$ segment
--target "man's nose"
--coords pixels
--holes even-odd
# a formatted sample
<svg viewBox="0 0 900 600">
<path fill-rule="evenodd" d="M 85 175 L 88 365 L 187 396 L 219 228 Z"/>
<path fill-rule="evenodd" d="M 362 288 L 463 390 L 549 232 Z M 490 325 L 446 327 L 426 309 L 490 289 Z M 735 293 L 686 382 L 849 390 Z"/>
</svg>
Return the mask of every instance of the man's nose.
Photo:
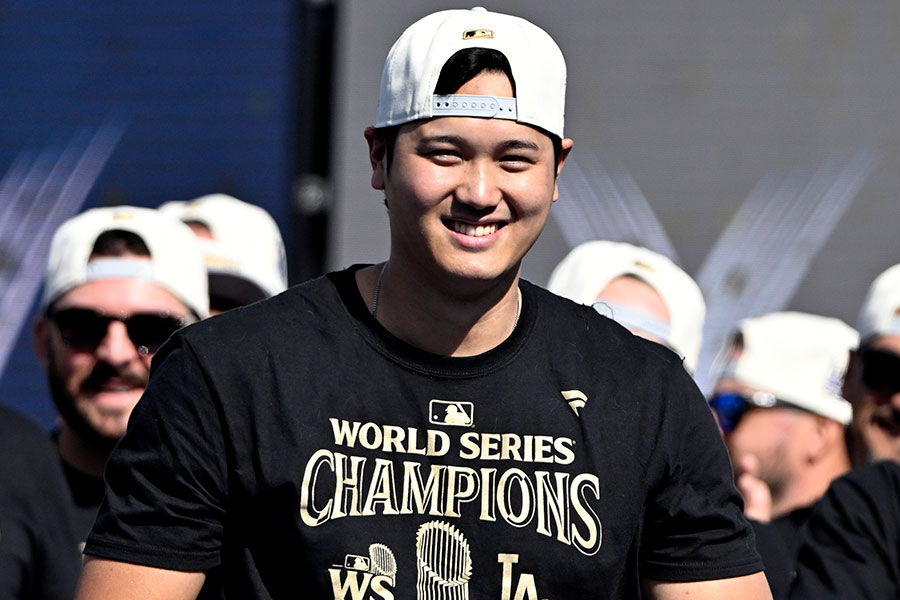
<svg viewBox="0 0 900 600">
<path fill-rule="evenodd" d="M 457 200 L 471 207 L 477 211 L 483 211 L 491 209 L 499 204 L 502 198 L 502 192 L 498 184 L 499 176 L 496 165 L 491 160 L 485 159 L 472 160 L 467 171 L 457 191 Z"/>
<path fill-rule="evenodd" d="M 106 334 L 96 349 L 95 354 L 98 358 L 112 365 L 118 365 L 125 364 L 141 356 L 138 349 L 128 335 L 127 329 L 124 323 L 120 321 L 111 321 L 107 329 Z"/>
</svg>

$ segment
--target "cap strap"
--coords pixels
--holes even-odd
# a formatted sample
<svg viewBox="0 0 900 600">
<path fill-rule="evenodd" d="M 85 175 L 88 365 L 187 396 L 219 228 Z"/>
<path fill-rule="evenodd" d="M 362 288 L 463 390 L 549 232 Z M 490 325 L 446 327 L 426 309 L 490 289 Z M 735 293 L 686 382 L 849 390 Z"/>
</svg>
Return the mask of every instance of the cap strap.
<svg viewBox="0 0 900 600">
<path fill-rule="evenodd" d="M 513 120 L 517 120 L 517 107 L 515 98 L 500 97 L 477 95 L 433 95 L 432 117 L 455 116 L 464 116 L 488 118 L 499 118 Z"/>
<path fill-rule="evenodd" d="M 97 258 L 89 261 L 86 268 L 85 281 L 91 281 L 99 279 L 121 278 L 153 279 L 153 265 L 149 258 L 142 259 L 128 258 Z"/>
</svg>

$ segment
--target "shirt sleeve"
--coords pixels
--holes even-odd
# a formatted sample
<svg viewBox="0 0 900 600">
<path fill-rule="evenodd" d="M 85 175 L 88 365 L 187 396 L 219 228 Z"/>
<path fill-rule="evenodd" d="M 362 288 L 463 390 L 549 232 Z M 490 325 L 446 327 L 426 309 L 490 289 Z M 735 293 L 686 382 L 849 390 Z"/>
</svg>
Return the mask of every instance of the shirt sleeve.
<svg viewBox="0 0 900 600">
<path fill-rule="evenodd" d="M 798 556 L 797 576 L 789 598 L 800 600 L 812 599 L 821 600 L 852 598 L 862 600 L 900 597 L 900 492 L 900 466 L 889 462 L 868 466 L 834 481 L 825 496 L 819 501 L 804 531 Z"/>
<path fill-rule="evenodd" d="M 226 450 L 219 416 L 208 380 L 192 348 L 178 334 L 155 356 L 150 382 L 130 418 L 127 431 L 110 458 L 105 473 L 107 489 L 96 523 L 87 541 L 85 553 L 104 558 L 179 571 L 205 571 L 219 564 L 223 534 L 226 481 Z"/>
<path fill-rule="evenodd" d="M 755 547 L 755 538 L 751 527 L 743 515 L 743 500 L 734 485 L 731 464 L 721 436 L 706 402 L 690 377 L 679 367 L 673 375 L 664 399 L 665 412 L 656 441 L 662 472 L 657 485 L 648 496 L 642 543 L 642 578 L 676 582 L 714 580 L 751 574 L 762 570 L 762 564 Z"/>
</svg>

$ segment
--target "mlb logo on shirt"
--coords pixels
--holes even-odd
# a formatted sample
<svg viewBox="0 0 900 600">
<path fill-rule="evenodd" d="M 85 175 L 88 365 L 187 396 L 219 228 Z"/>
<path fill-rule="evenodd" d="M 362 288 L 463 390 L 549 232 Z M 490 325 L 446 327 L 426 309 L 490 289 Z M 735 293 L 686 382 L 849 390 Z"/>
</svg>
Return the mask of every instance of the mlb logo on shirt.
<svg viewBox="0 0 900 600">
<path fill-rule="evenodd" d="M 349 554 L 345 556 L 344 564 L 344 568 L 352 570 L 356 570 L 369 571 L 369 558 L 362 556 Z"/>
<path fill-rule="evenodd" d="M 431 424 L 440 425 L 446 425 L 468 427 L 472 426 L 474 422 L 474 406 L 471 402 L 451 401 L 447 401 L 436 399 L 431 399 L 429 407 L 429 420 Z"/>
</svg>

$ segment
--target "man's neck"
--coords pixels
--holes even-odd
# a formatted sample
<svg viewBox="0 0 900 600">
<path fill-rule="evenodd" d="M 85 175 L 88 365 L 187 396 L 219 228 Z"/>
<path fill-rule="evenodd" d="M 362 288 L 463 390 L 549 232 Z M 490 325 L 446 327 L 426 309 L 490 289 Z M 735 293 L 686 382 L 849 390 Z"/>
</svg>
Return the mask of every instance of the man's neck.
<svg viewBox="0 0 900 600">
<path fill-rule="evenodd" d="M 58 450 L 63 461 L 77 470 L 90 475 L 101 477 L 107 460 L 110 453 L 87 444 L 68 424 L 62 423 L 57 441 Z"/>
<path fill-rule="evenodd" d="M 392 263 L 364 268 L 356 273 L 357 284 L 362 296 L 378 321 L 397 338 L 428 352 L 446 356 L 473 356 L 488 351 L 503 342 L 514 330 L 521 308 L 521 299 L 517 273 L 480 289 L 466 290 L 448 283 L 443 289 L 404 274 L 401 268 Z"/>
<path fill-rule="evenodd" d="M 810 506 L 819 500 L 826 491 L 833 480 L 847 472 L 850 468 L 850 462 L 846 452 L 837 452 L 811 465 L 801 474 L 796 477 L 788 488 L 783 493 L 773 497 L 772 510 L 772 518 L 786 514 L 794 510 Z"/>
</svg>

